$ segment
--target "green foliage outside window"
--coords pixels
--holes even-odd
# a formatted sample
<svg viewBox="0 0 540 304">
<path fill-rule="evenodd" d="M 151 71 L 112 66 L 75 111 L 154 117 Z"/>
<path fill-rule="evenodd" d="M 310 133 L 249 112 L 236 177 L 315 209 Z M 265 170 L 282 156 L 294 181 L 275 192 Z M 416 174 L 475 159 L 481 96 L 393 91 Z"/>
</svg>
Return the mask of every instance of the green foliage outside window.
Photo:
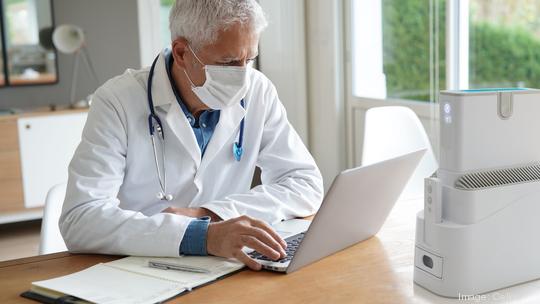
<svg viewBox="0 0 540 304">
<path fill-rule="evenodd" d="M 383 0 L 383 34 L 384 70 L 387 82 L 387 93 L 388 97 L 424 101 L 429 101 L 430 77 L 430 59 L 430 5 L 429 0 Z M 540 88 L 540 39 L 533 31 L 521 25 L 498 25 L 491 23 L 471 20 L 469 32 L 470 37 L 469 70 L 470 88 L 491 87 L 509 87 L 522 86 Z M 445 1 L 441 0 L 438 5 L 439 9 L 439 47 L 438 51 L 439 85 L 441 90 L 445 88 L 446 79 L 445 64 Z"/>
<path fill-rule="evenodd" d="M 166 6 L 170 7 L 174 4 L 175 0 L 160 0 L 161 6 Z"/>
<path fill-rule="evenodd" d="M 514 87 L 519 86 L 536 88 L 540 88 L 540 40 L 529 31 L 521 28 L 516 28 L 502 27 L 487 23 L 473 24 L 471 31 L 472 38 L 470 47 L 471 51 L 470 56 L 470 81 L 473 85 L 472 88 L 487 87 Z"/>
<path fill-rule="evenodd" d="M 382 0 L 383 26 L 383 67 L 387 83 L 387 96 L 393 98 L 429 101 L 430 95 L 430 7 L 429 0 Z M 439 39 L 439 63 L 440 84 L 444 86 L 445 76 L 444 44 L 445 38 L 445 22 L 440 22 L 440 27 L 438 31 Z M 445 20 L 445 6 L 444 1 L 440 1 L 439 8 L 439 20 Z"/>
</svg>

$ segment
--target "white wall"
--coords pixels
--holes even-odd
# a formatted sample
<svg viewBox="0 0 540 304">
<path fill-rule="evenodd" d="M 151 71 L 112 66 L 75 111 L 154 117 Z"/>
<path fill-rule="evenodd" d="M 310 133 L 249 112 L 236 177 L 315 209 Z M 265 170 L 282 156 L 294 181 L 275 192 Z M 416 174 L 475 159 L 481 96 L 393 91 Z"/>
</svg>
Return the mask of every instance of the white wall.
<svg viewBox="0 0 540 304">
<path fill-rule="evenodd" d="M 260 2 L 269 19 L 269 27 L 261 37 L 260 52 L 261 69 L 275 84 L 281 99 L 288 111 L 289 119 L 310 149 L 323 175 L 326 190 L 333 179 L 346 165 L 344 88 L 343 83 L 342 33 L 340 29 L 342 21 L 342 6 L 340 0 L 261 0 Z"/>
<path fill-rule="evenodd" d="M 346 149 L 345 132 L 346 118 L 344 97 L 343 42 L 343 35 L 342 0 L 306 0 L 308 73 L 309 123 L 311 151 L 323 175 L 326 191 L 335 177 L 346 165 Z"/>
<path fill-rule="evenodd" d="M 138 32 L 140 41 L 139 46 L 141 66 L 150 66 L 157 55 L 163 47 L 163 41 L 170 41 L 170 37 L 161 37 L 161 25 L 163 21 L 161 18 L 161 8 L 159 0 L 137 0 L 138 16 Z"/>
<path fill-rule="evenodd" d="M 259 68 L 275 85 L 280 98 L 286 109 L 290 121 L 305 143 L 309 148 L 307 89 L 307 83 L 305 19 L 305 6 L 303 0 L 259 0 L 268 18 L 269 26 L 261 37 L 259 51 Z"/>
</svg>

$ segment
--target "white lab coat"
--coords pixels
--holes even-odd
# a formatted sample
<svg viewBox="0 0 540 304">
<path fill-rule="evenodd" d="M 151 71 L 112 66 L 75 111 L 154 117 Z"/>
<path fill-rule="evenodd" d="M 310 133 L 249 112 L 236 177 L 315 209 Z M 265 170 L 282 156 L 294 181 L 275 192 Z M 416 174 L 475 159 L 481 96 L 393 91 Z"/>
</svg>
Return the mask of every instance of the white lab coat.
<svg viewBox="0 0 540 304">
<path fill-rule="evenodd" d="M 176 100 L 166 72 L 164 57 L 162 53 L 156 65 L 152 90 L 155 109 L 164 126 L 167 194 L 173 194 L 174 198 L 171 202 L 157 200 L 156 194 L 160 191 L 148 126 L 147 80 L 150 69 L 128 70 L 122 75 L 111 79 L 96 91 L 80 143 L 70 164 L 67 192 L 59 225 L 69 251 L 152 256 L 178 256 L 180 244 L 188 224 L 194 218 L 159 212 L 168 207 L 205 207 L 225 220 L 245 214 L 271 222 L 314 214 L 320 205 L 323 193 L 322 177 L 312 157 L 287 119 L 285 110 L 271 82 L 258 70 L 251 73 L 251 85 L 246 97 L 245 111 L 239 103 L 221 111 L 219 122 L 202 158 L 194 133 Z M 240 163 L 233 158 L 232 147 L 238 136 L 240 121 L 245 115 L 244 153 Z M 262 169 L 262 185 L 250 189 L 256 165 Z"/>
</svg>

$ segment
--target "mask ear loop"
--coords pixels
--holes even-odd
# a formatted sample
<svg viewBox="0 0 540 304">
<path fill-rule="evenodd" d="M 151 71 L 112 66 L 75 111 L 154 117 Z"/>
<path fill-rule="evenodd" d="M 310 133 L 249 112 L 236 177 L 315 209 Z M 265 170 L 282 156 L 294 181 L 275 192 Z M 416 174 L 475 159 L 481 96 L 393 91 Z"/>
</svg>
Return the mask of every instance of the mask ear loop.
<svg viewBox="0 0 540 304">
<path fill-rule="evenodd" d="M 202 65 L 202 66 L 204 70 L 206 66 L 199 58 L 195 53 L 191 47 L 189 43 L 188 46 L 187 44 L 188 48 L 192 53 L 198 62 Z M 192 88 L 196 88 L 197 87 L 194 83 L 190 77 L 187 73 L 185 67 L 183 70 L 190 83 Z"/>
<path fill-rule="evenodd" d="M 192 49 L 190 44 L 188 44 L 188 47 L 189 49 L 197 60 L 203 67 L 206 66 L 200 59 L 196 54 L 193 49 Z"/>
<path fill-rule="evenodd" d="M 198 87 L 196 86 L 195 85 L 187 73 L 185 69 L 183 69 L 184 73 L 185 74 L 187 78 L 190 83 L 192 89 Z"/>
</svg>

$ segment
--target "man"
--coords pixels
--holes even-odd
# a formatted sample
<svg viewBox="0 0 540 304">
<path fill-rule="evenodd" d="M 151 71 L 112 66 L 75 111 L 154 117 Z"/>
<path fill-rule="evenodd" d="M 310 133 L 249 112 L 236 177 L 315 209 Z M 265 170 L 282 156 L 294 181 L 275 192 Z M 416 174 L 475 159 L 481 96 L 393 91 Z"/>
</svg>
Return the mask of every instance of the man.
<svg viewBox="0 0 540 304">
<path fill-rule="evenodd" d="M 70 165 L 68 187 L 60 221 L 61 232 L 70 251 L 152 256 L 177 256 L 181 254 L 210 255 L 236 258 L 252 269 L 259 270 L 261 266 L 240 250 L 246 245 L 273 259 L 284 258 L 286 244 L 269 224 L 279 221 L 313 214 L 321 203 L 323 191 L 321 175 L 313 159 L 288 121 L 283 107 L 271 82 L 263 75 L 249 66 L 257 55 L 260 34 L 267 24 L 262 10 L 255 0 L 177 0 L 169 15 L 173 46 L 159 55 L 150 69 L 128 70 L 122 75 L 110 80 L 96 91 L 80 143 Z M 249 189 L 256 166 L 262 169 L 262 185 Z"/>
</svg>

